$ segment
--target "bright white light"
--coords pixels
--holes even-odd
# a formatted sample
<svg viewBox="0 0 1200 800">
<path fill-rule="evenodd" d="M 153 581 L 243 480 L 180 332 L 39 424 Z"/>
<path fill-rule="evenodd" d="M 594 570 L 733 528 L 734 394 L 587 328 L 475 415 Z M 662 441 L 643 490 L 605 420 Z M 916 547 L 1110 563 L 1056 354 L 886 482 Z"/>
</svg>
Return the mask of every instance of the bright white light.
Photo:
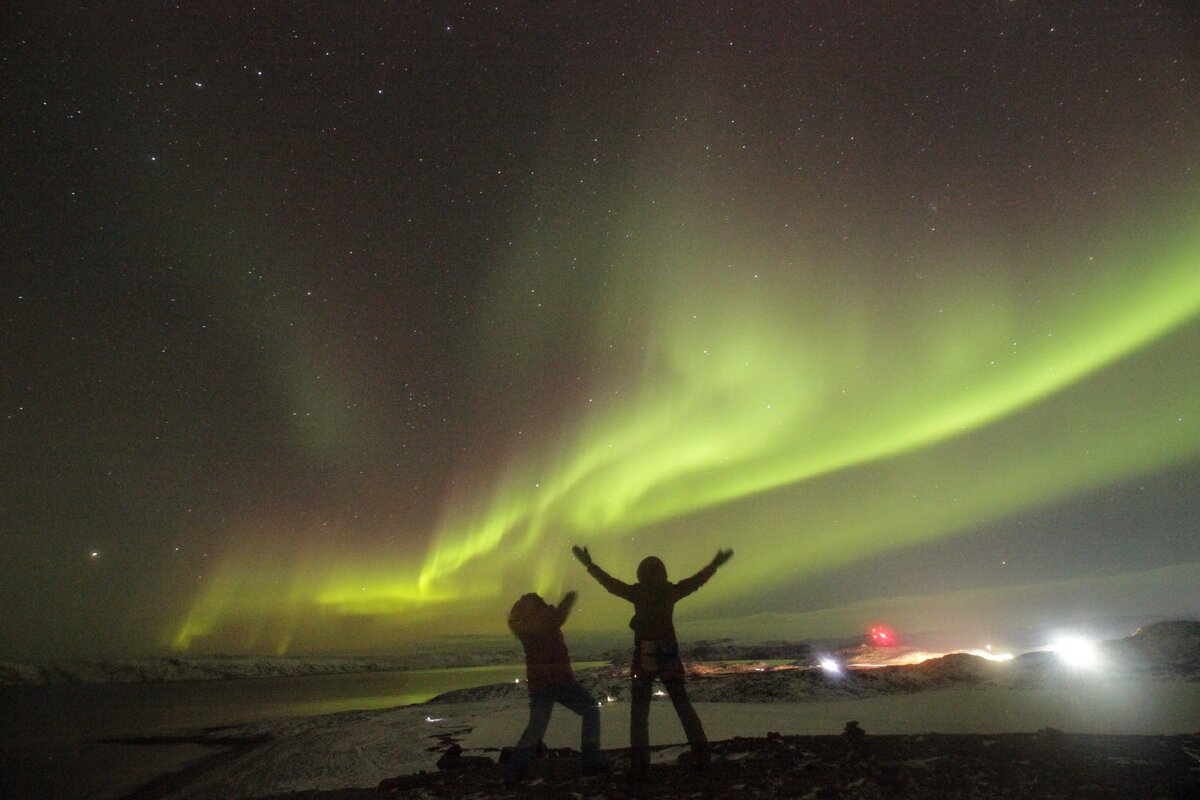
<svg viewBox="0 0 1200 800">
<path fill-rule="evenodd" d="M 662 690 L 658 690 L 654 692 L 654 696 L 660 697 L 665 696 L 666 692 Z"/>
<path fill-rule="evenodd" d="M 436 718 L 428 716 L 424 719 L 428 723 L 432 723 L 439 722 L 444 720 L 444 718 Z"/>
<path fill-rule="evenodd" d="M 1078 668 L 1094 669 L 1100 665 L 1100 656 L 1095 643 L 1082 637 L 1072 636 L 1059 639 L 1050 648 L 1064 664 Z"/>
<path fill-rule="evenodd" d="M 611 696 L 606 696 L 606 702 L 611 703 L 615 702 L 615 698 Z"/>
<path fill-rule="evenodd" d="M 841 674 L 842 670 L 841 665 L 831 658 L 821 658 L 820 662 L 820 666 L 823 671 L 827 673 L 836 675 Z"/>
</svg>

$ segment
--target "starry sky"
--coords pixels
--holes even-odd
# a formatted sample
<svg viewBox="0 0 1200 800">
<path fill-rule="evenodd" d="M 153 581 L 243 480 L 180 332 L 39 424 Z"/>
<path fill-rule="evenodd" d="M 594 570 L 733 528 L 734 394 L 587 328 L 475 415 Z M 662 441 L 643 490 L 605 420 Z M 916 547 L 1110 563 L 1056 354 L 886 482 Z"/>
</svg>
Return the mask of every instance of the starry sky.
<svg viewBox="0 0 1200 800">
<path fill-rule="evenodd" d="M 879 620 L 905 630 L 1012 628 L 1200 614 L 1200 21 L 1190 3 L 998 0 L 976 3 L 815 0 L 801 3 L 684 3 L 4 4 L 3 155 L 0 428 L 0 658 L 202 653 L 367 653 L 504 634 L 504 611 L 521 592 L 582 590 L 572 625 L 579 633 L 622 633 L 630 610 L 590 581 L 569 554 L 576 542 L 619 577 L 652 552 L 680 579 L 728 545 L 737 556 L 676 614 L 682 635 L 778 638 L 852 634 Z"/>
</svg>

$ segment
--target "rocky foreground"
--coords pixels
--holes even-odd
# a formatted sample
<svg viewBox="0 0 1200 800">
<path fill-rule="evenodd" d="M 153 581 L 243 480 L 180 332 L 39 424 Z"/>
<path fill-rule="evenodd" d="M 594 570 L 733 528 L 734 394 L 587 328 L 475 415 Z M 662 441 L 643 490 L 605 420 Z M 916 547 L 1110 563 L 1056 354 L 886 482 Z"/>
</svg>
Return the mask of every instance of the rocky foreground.
<svg viewBox="0 0 1200 800">
<path fill-rule="evenodd" d="M 827 736 L 783 736 L 771 733 L 762 738 L 737 738 L 712 744 L 713 764 L 703 771 L 690 764 L 690 754 L 677 747 L 659 748 L 650 775 L 635 781 L 628 774 L 628 751 L 610 751 L 611 773 L 580 778 L 578 754 L 570 750 L 554 751 L 535 761 L 528 778 L 510 790 L 502 785 L 499 765 L 489 757 L 443 758 L 438 771 L 397 777 L 383 782 L 379 788 L 303 792 L 271 796 L 271 800 L 351 800 L 461 798 L 604 798 L 611 800 L 626 798 L 737 798 L 841 798 L 849 800 L 884 798 L 1176 798 L 1200 798 L 1200 734 L 1181 736 L 1108 736 L 1065 734 L 1052 728 L 1029 734 L 873 736 L 849 722 L 845 734 Z"/>
</svg>

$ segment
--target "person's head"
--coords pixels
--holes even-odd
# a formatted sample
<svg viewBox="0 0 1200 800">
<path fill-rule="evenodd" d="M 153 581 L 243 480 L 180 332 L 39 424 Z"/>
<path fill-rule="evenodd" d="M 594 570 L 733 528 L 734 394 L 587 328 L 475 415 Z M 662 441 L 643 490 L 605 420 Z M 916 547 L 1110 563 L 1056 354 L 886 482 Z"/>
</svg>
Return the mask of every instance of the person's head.
<svg viewBox="0 0 1200 800">
<path fill-rule="evenodd" d="M 511 608 L 508 620 L 510 625 L 517 624 L 548 606 L 538 593 L 527 593 L 519 598 Z"/>
<path fill-rule="evenodd" d="M 644 583 L 665 583 L 667 580 L 667 573 L 665 565 L 662 560 L 655 556 L 648 556 L 641 561 L 637 569 L 637 573 L 638 581 Z"/>
</svg>

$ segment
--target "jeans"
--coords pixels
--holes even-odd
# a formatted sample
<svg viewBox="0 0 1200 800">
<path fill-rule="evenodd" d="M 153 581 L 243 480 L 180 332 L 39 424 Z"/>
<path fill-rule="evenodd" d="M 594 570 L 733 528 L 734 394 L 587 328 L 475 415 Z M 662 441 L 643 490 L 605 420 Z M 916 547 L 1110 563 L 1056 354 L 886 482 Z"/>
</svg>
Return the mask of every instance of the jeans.
<svg viewBox="0 0 1200 800">
<path fill-rule="evenodd" d="M 530 719 L 511 756 L 505 763 L 503 778 L 507 784 L 517 780 L 524 771 L 545 734 L 555 703 L 559 703 L 582 717 L 581 749 L 584 769 L 599 767 L 603 763 L 599 748 L 600 732 L 600 718 L 598 704 L 592 695 L 577 681 L 530 693 Z"/>
<path fill-rule="evenodd" d="M 631 755 L 635 767 L 649 765 L 649 735 L 648 731 L 649 713 L 654 678 L 640 676 L 632 679 L 630 729 Z M 682 676 L 664 675 L 661 679 L 678 715 L 688 741 L 694 750 L 703 750 L 707 742 L 703 726 L 688 697 Z"/>
</svg>

